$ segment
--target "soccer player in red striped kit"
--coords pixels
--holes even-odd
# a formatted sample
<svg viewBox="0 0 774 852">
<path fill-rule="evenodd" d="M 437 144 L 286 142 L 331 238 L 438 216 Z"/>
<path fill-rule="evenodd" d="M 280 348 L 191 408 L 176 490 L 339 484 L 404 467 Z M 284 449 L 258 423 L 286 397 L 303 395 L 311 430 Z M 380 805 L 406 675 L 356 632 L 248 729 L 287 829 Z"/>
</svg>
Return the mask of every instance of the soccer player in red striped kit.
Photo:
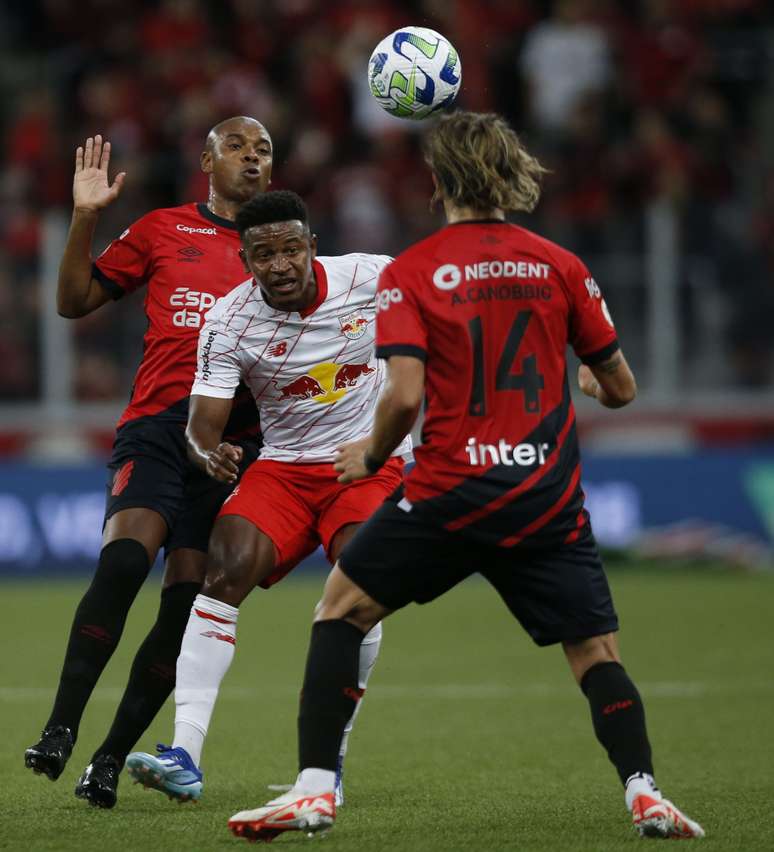
<svg viewBox="0 0 774 852">
<path fill-rule="evenodd" d="M 111 729 L 77 783 L 75 794 L 107 809 L 115 804 L 118 776 L 127 755 L 174 688 L 175 664 L 191 606 L 203 580 L 209 533 L 217 512 L 234 485 L 219 483 L 193 469 L 187 460 L 184 436 L 199 333 L 204 313 L 244 278 L 239 237 L 234 221 L 239 206 L 265 190 L 271 178 L 272 140 L 263 125 L 251 117 L 233 117 L 218 124 L 208 134 L 200 165 L 210 180 L 208 201 L 152 211 L 130 226 L 93 262 L 90 250 L 99 212 L 118 198 L 126 174 L 120 173 L 109 182 L 110 143 L 95 135 L 76 151 L 72 221 L 59 272 L 58 309 L 63 317 L 82 317 L 129 292 L 145 286 L 145 311 L 148 321 L 143 353 L 129 403 L 119 421 L 108 472 L 103 544 L 94 578 L 76 610 L 54 706 L 38 743 L 25 750 L 26 766 L 55 780 L 61 775 L 77 738 L 80 720 L 93 689 L 119 641 L 128 612 L 161 547 L 165 548 L 166 562 L 158 617 L 134 659 L 129 680 Z M 248 394 L 242 394 L 224 431 L 241 449 L 243 469 L 257 456 L 260 442 L 255 406 Z"/>
<path fill-rule="evenodd" d="M 540 164 L 525 151 L 512 129 L 497 115 L 459 112 L 441 118 L 425 137 L 425 155 L 449 225 L 401 254 L 381 275 L 377 296 L 377 356 L 388 361 L 388 380 L 377 407 L 370 442 L 342 445 L 335 465 L 343 483 L 375 474 L 411 428 L 426 399 L 423 441 L 402 489 L 388 499 L 345 547 L 328 579 L 315 619 L 299 705 L 299 776 L 293 789 L 263 807 L 234 814 L 228 825 L 239 837 L 268 840 L 287 830 L 315 831 L 331 827 L 337 814 L 333 794 L 338 743 L 357 701 L 358 652 L 364 634 L 385 617 L 412 602 L 427 604 L 476 571 L 486 577 L 537 645 L 561 644 L 573 675 L 588 700 L 595 733 L 618 772 L 635 829 L 644 837 L 702 838 L 703 829 L 662 796 L 655 783 L 642 699 L 621 663 L 617 640 L 618 622 L 580 486 L 580 460 L 567 373 L 566 348 L 569 343 L 582 362 L 578 377 L 581 390 L 608 408 L 622 407 L 634 399 L 636 387 L 599 288 L 581 260 L 561 247 L 505 220 L 506 210 L 532 210 L 539 197 Z"/>
</svg>

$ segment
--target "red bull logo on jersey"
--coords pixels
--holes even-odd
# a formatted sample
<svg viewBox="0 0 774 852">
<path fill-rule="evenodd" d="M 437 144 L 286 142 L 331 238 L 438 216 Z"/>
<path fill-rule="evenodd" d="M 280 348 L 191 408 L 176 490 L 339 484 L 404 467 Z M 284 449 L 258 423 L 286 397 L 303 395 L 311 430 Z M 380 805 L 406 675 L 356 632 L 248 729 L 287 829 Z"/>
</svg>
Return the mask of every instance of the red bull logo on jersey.
<svg viewBox="0 0 774 852">
<path fill-rule="evenodd" d="M 360 313 L 356 311 L 343 317 L 339 317 L 339 321 L 341 325 L 341 332 L 349 339 L 357 339 L 363 336 L 367 330 L 368 320 Z"/>
<path fill-rule="evenodd" d="M 335 403 L 345 396 L 349 389 L 356 387 L 361 377 L 373 373 L 376 369 L 365 364 L 339 364 L 326 362 L 312 367 L 307 374 L 298 377 L 289 383 L 277 386 L 281 399 L 310 399 L 319 404 L 328 405 Z"/>
</svg>

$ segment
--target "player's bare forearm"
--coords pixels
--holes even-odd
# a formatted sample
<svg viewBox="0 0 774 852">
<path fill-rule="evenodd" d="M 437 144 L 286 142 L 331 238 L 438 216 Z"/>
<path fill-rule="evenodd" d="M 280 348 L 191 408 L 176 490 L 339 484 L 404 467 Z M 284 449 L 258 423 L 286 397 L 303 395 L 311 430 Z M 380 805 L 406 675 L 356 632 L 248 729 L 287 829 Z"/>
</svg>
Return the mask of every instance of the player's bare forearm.
<svg viewBox="0 0 774 852">
<path fill-rule="evenodd" d="M 232 407 L 232 399 L 221 399 L 192 395 L 190 399 L 189 416 L 185 434 L 188 456 L 192 463 L 208 475 L 221 482 L 234 483 L 238 477 L 239 471 L 238 466 L 243 454 L 242 448 L 222 441 L 222 435 Z"/>
<path fill-rule="evenodd" d="M 92 265 L 91 248 L 98 215 L 97 211 L 86 211 L 75 209 L 59 268 L 57 295 L 57 310 L 61 316 L 69 318 L 84 316 L 109 300 L 109 293 L 92 276 Z"/>
<path fill-rule="evenodd" d="M 381 462 L 385 462 L 410 432 L 418 416 L 421 404 L 421 397 L 417 400 L 406 400 L 402 393 L 396 393 L 394 386 L 388 384 L 377 405 L 371 437 L 366 450 L 372 458 Z"/>
<path fill-rule="evenodd" d="M 339 474 L 338 481 L 344 483 L 355 481 L 375 472 L 391 455 L 411 430 L 419 413 L 424 393 L 424 363 L 410 356 L 393 356 L 388 363 L 388 381 L 378 400 L 371 436 L 338 448 L 334 467 Z"/>
<path fill-rule="evenodd" d="M 618 351 L 608 359 L 591 367 L 584 365 L 580 366 L 578 376 L 579 386 L 583 393 L 595 399 L 602 405 L 609 408 L 621 408 L 634 400 L 637 390 L 635 378 L 622 352 Z"/>
<path fill-rule="evenodd" d="M 113 202 L 120 192 L 125 178 L 125 173 L 119 173 L 111 186 L 108 176 L 111 147 L 109 142 L 98 135 L 87 139 L 84 145 L 76 149 L 73 185 L 73 216 L 59 271 L 57 298 L 57 308 L 60 315 L 70 318 L 83 316 L 93 311 L 109 300 L 110 294 L 92 276 L 91 248 L 99 210 Z"/>
</svg>

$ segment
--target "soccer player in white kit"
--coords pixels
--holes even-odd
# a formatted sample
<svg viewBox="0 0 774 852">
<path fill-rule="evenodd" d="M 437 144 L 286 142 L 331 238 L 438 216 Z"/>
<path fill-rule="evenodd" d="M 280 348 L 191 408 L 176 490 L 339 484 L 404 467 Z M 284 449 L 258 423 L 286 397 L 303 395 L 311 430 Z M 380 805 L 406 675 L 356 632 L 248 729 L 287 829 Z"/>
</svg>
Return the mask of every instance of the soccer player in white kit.
<svg viewBox="0 0 774 852">
<path fill-rule="evenodd" d="M 138 781 L 181 801 L 198 799 L 202 790 L 201 753 L 220 683 L 234 656 L 238 607 L 256 584 L 268 589 L 321 544 L 332 564 L 357 529 L 401 483 L 404 457 L 411 455 L 410 439 L 406 439 L 376 475 L 353 484 L 341 484 L 332 463 L 338 446 L 368 437 L 377 400 L 386 379 L 386 366 L 374 357 L 375 299 L 379 274 L 392 258 L 358 253 L 337 257 L 318 257 L 304 202 L 294 192 L 268 192 L 243 206 L 235 219 L 242 241 L 242 256 L 251 277 L 213 306 L 200 333 L 197 371 L 193 385 L 186 436 L 191 460 L 217 481 L 235 482 L 242 449 L 221 440 L 239 380 L 249 385 L 259 410 L 264 443 L 257 461 L 250 466 L 218 515 L 210 540 L 206 580 L 193 605 L 177 664 L 175 733 L 172 747 L 160 746 L 158 757 L 137 751 L 127 757 L 127 769 Z M 359 691 L 364 690 L 382 638 L 378 624 L 362 641 Z M 348 731 L 342 740 L 341 759 L 346 751 Z"/>
</svg>

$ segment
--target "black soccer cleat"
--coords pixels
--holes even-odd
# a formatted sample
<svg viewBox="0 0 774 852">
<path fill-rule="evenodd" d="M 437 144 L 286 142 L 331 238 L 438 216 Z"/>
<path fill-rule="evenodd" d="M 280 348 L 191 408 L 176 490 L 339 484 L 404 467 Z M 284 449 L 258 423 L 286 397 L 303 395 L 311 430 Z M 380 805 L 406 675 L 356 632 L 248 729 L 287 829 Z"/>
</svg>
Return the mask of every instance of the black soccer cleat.
<svg viewBox="0 0 774 852">
<path fill-rule="evenodd" d="M 86 768 L 77 783 L 75 789 L 75 796 L 89 801 L 92 806 L 108 809 L 113 808 L 117 800 L 117 789 L 121 767 L 118 761 L 111 755 L 104 754 L 96 757 Z"/>
<path fill-rule="evenodd" d="M 71 754 L 74 743 L 72 731 L 64 726 L 49 726 L 42 731 L 40 741 L 25 751 L 25 766 L 31 769 L 37 774 L 43 774 L 53 781 L 61 775 Z"/>
</svg>

